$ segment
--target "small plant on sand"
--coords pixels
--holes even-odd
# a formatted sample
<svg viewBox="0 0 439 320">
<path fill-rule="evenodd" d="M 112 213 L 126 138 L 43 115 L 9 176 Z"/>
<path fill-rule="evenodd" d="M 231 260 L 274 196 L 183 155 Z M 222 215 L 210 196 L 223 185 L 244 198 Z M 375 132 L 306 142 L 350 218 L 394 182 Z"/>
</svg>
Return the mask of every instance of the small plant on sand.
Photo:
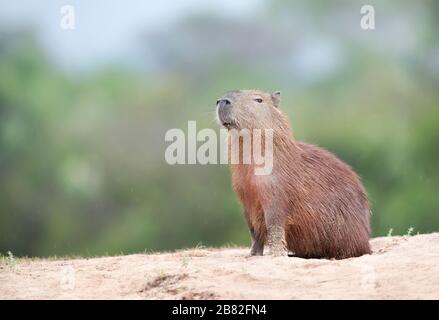
<svg viewBox="0 0 439 320">
<path fill-rule="evenodd" d="M 414 231 L 414 228 L 412 227 L 411 226 L 408 230 L 406 235 L 408 236 L 412 236 Z"/>
<path fill-rule="evenodd" d="M 183 254 L 180 259 L 181 260 L 181 264 L 183 267 L 187 267 L 189 264 L 190 258 L 187 254 Z"/>
<path fill-rule="evenodd" d="M 160 277 L 164 277 L 166 274 L 165 270 L 162 268 L 161 267 L 158 271 L 159 278 Z"/>
<path fill-rule="evenodd" d="M 158 278 L 162 278 L 166 276 L 166 273 L 164 268 L 160 267 L 160 268 L 155 269 L 149 273 L 146 274 L 145 277 L 148 281 L 152 281 L 154 279 Z"/>
<path fill-rule="evenodd" d="M 196 245 L 195 250 L 199 250 L 206 249 L 206 246 L 203 245 L 202 242 L 200 242 Z"/>
<path fill-rule="evenodd" d="M 391 237 L 393 232 L 393 228 L 390 228 L 387 235 L 389 237 Z"/>
<path fill-rule="evenodd" d="M 8 251 L 6 256 L 4 256 L 0 254 L 1 263 L 5 265 L 9 268 L 12 269 L 16 269 L 17 265 L 17 262 L 12 252 L 10 251 Z"/>
</svg>

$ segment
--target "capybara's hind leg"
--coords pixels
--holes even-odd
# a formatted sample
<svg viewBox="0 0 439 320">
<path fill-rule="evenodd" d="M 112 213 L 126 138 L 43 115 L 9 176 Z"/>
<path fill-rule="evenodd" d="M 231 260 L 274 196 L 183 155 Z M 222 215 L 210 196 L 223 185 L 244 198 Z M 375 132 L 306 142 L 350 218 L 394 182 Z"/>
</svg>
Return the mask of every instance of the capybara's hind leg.
<svg viewBox="0 0 439 320">
<path fill-rule="evenodd" d="M 261 240 L 261 237 L 255 233 L 254 228 L 250 227 L 251 239 L 252 243 L 250 253 L 251 256 L 261 256 L 263 255 L 264 247 L 264 242 L 262 238 Z"/>
<path fill-rule="evenodd" d="M 264 242 L 257 238 L 252 240 L 252 244 L 250 252 L 251 257 L 252 256 L 261 256 L 263 255 L 264 247 Z"/>
</svg>

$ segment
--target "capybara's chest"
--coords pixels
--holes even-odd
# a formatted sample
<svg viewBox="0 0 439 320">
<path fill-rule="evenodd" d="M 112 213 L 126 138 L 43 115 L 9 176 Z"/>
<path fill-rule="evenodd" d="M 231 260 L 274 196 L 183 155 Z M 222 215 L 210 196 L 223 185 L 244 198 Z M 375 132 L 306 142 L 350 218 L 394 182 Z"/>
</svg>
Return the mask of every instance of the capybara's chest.
<svg viewBox="0 0 439 320">
<path fill-rule="evenodd" d="M 235 185 L 235 191 L 247 211 L 252 211 L 259 209 L 261 204 L 260 197 L 260 188 L 252 180 L 248 180 L 243 184 L 242 181 L 238 181 Z"/>
<path fill-rule="evenodd" d="M 250 221 L 256 220 L 259 221 L 263 220 L 263 201 L 264 185 L 261 181 L 261 177 L 255 176 L 251 170 L 247 168 L 240 168 L 240 170 L 233 170 L 233 185 L 234 189 L 240 200 L 245 210 L 247 217 Z"/>
</svg>

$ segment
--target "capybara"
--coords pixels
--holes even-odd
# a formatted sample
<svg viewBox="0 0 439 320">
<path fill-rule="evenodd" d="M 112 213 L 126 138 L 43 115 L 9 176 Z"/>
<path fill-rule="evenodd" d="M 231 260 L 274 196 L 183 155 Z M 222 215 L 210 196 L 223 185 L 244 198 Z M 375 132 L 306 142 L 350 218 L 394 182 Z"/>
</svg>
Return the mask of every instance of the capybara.
<svg viewBox="0 0 439 320">
<path fill-rule="evenodd" d="M 270 255 L 291 255 L 304 258 L 332 258 L 339 259 L 360 256 L 371 252 L 369 243 L 370 229 L 370 211 L 367 194 L 359 178 L 351 167 L 329 152 L 316 146 L 294 140 L 287 116 L 279 109 L 280 99 L 280 92 L 268 93 L 257 90 L 239 90 L 226 92 L 217 102 L 217 118 L 220 124 L 230 131 L 234 128 L 238 131 L 259 129 L 263 130 L 272 129 L 272 138 L 273 166 L 270 175 L 255 175 L 255 163 L 246 164 L 242 163 L 231 164 L 233 187 L 244 209 L 244 214 L 250 230 L 252 243 L 250 255 L 263 255 L 265 243 L 268 247 Z"/>
</svg>

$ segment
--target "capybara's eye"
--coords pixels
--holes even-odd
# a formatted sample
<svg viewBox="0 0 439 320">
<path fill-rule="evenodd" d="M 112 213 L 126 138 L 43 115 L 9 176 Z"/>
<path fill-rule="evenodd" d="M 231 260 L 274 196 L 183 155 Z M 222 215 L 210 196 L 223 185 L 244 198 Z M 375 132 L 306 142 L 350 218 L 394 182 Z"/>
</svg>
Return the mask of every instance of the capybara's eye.
<svg viewBox="0 0 439 320">
<path fill-rule="evenodd" d="M 253 100 L 257 102 L 259 103 L 262 103 L 263 101 L 264 100 L 260 98 L 256 98 L 256 99 Z"/>
</svg>

